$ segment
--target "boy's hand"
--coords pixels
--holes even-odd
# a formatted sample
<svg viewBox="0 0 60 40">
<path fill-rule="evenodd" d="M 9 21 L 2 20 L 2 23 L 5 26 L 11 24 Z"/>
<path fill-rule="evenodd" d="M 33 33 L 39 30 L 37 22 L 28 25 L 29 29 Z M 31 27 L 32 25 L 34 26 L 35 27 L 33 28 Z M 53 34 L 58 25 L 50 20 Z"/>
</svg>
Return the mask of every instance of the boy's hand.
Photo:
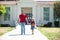
<svg viewBox="0 0 60 40">
<path fill-rule="evenodd" d="M 32 26 L 35 26 L 35 24 L 32 24 Z"/>
</svg>

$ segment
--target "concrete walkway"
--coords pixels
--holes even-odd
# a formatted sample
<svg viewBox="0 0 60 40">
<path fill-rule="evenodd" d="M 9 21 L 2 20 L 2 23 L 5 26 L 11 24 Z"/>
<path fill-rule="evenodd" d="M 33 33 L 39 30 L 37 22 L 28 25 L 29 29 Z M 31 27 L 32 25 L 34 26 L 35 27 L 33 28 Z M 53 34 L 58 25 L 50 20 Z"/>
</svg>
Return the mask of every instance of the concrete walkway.
<svg viewBox="0 0 60 40">
<path fill-rule="evenodd" d="M 47 40 L 49 39 L 40 32 L 36 29 L 35 28 L 34 35 L 32 35 L 30 27 L 31 29 L 31 27 L 32 26 L 28 25 L 25 26 L 26 30 L 26 35 L 22 35 L 20 34 L 21 32 L 20 31 L 21 27 L 19 25 L 15 27 L 17 28 L 13 30 L 12 31 L 5 34 L 1 37 L 0 36 L 0 40 Z"/>
</svg>

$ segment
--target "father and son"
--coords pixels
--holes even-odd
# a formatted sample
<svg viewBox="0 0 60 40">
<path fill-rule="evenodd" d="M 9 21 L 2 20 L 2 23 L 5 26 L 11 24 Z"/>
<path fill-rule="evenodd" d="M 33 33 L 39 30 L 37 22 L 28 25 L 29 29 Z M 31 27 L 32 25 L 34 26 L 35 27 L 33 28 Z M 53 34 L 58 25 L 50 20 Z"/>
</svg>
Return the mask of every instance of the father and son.
<svg viewBox="0 0 60 40">
<path fill-rule="evenodd" d="M 25 36 L 25 24 L 28 23 L 27 16 L 23 11 L 24 10 L 22 10 L 20 15 L 19 16 L 18 22 L 20 26 L 21 24 L 21 35 L 23 35 L 23 32 Z M 32 18 L 30 24 L 31 24 L 32 36 L 34 33 L 35 23 L 34 18 Z"/>
</svg>

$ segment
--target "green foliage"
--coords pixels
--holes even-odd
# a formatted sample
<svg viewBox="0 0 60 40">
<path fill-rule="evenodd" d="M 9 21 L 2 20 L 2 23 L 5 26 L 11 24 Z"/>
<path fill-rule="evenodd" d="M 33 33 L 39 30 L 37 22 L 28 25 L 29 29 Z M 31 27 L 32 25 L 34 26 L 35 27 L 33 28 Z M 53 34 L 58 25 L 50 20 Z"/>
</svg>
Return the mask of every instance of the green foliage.
<svg viewBox="0 0 60 40">
<path fill-rule="evenodd" d="M 60 2 L 55 2 L 54 5 L 54 13 L 59 19 L 60 15 Z"/>
<path fill-rule="evenodd" d="M 1 4 L 0 5 L 0 15 L 7 13 L 6 12 L 5 6 Z"/>
</svg>

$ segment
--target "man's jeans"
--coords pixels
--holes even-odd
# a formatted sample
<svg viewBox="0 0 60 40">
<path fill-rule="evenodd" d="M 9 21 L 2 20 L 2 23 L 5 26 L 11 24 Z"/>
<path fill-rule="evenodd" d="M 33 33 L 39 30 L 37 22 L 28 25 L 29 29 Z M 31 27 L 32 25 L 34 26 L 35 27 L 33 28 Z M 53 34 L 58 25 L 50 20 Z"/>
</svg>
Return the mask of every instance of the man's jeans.
<svg viewBox="0 0 60 40">
<path fill-rule="evenodd" d="M 21 25 L 21 36 L 24 32 L 25 35 L 25 22 L 22 22 Z"/>
</svg>

